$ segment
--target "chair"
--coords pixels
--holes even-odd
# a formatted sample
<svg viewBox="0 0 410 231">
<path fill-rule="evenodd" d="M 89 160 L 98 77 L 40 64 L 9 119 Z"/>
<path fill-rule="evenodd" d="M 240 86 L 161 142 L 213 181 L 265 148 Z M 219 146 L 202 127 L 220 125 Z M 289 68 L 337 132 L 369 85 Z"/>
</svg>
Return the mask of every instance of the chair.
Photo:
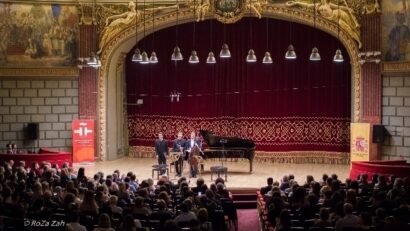
<svg viewBox="0 0 410 231">
<path fill-rule="evenodd" d="M 290 231 L 303 231 L 304 229 L 304 227 L 292 227 L 294 226 L 290 227 Z"/>
<path fill-rule="evenodd" d="M 150 230 L 160 230 L 161 226 L 161 220 L 160 220 L 149 219 L 148 222 Z"/>
<path fill-rule="evenodd" d="M 93 230 L 94 226 L 94 217 L 89 215 L 83 214 L 85 213 L 80 213 L 80 216 L 79 223 L 85 226 L 87 230 Z"/>
<path fill-rule="evenodd" d="M 333 227 L 311 227 L 310 226 L 309 231 L 333 231 L 336 229 Z"/>
<path fill-rule="evenodd" d="M 227 181 L 228 169 L 227 167 L 221 166 L 213 166 L 210 168 L 211 172 L 211 182 L 213 179 L 213 174 L 217 174 L 217 175 L 219 178 L 221 174 L 224 174 L 225 176 L 225 181 Z"/>
<path fill-rule="evenodd" d="M 221 205 L 224 212 L 224 216 L 225 214 L 228 218 L 229 225 L 233 224 L 236 231 L 238 228 L 238 224 L 237 209 L 235 205 L 232 200 L 221 199 Z"/>
<path fill-rule="evenodd" d="M 306 219 L 308 220 L 304 220 L 303 224 L 304 223 L 303 227 L 304 225 L 305 229 L 308 229 L 314 225 L 315 221 L 315 219 Z"/>
<path fill-rule="evenodd" d="M 50 220 L 54 221 L 58 221 L 58 222 L 62 221 L 65 222 L 66 220 L 66 215 L 64 214 L 58 213 L 55 213 L 51 214 Z"/>
<path fill-rule="evenodd" d="M 292 227 L 303 227 L 304 225 L 303 221 L 302 221 L 298 219 L 292 219 L 291 222 Z"/>
<path fill-rule="evenodd" d="M 211 221 L 213 229 L 213 231 L 225 231 L 226 229 L 224 217 L 224 211 L 222 210 L 216 210 L 211 213 L 210 212 L 210 216 L 209 220 Z"/>
<path fill-rule="evenodd" d="M 153 165 L 152 168 L 152 177 L 153 179 L 156 171 L 157 173 L 157 180 L 159 180 L 159 176 L 161 172 L 165 171 L 168 177 L 169 175 L 169 169 L 167 165 L 168 164 L 160 164 L 156 165 Z"/>
<path fill-rule="evenodd" d="M 17 219 L 13 217 L 4 216 L 0 216 L 0 224 L 2 224 L 2 226 L 0 226 L 0 228 L 3 228 L 3 230 L 24 230 L 25 228 L 23 225 L 23 220 L 21 219 Z"/>
<path fill-rule="evenodd" d="M 181 221 L 177 223 L 178 227 L 183 228 L 190 228 L 191 223 L 189 222 L 191 221 Z"/>
<path fill-rule="evenodd" d="M 368 230 L 360 227 L 343 227 L 343 231 L 366 231 Z"/>
</svg>

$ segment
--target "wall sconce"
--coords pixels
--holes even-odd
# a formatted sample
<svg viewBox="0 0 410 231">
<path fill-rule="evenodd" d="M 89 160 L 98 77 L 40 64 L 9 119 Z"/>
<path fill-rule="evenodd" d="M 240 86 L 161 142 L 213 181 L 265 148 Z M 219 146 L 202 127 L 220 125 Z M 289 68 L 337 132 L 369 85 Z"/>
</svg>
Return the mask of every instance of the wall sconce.
<svg viewBox="0 0 410 231">
<path fill-rule="evenodd" d="M 81 69 L 84 67 L 91 67 L 97 69 L 101 66 L 101 62 L 98 55 L 97 55 L 93 52 L 91 52 L 91 56 L 89 57 L 80 57 L 76 60 L 78 61 L 77 66 L 80 70 Z"/>
<path fill-rule="evenodd" d="M 170 94 L 170 99 L 172 103 L 174 100 L 175 97 L 176 102 L 180 102 L 179 101 L 181 94 L 181 93 L 176 91 L 177 90 L 172 91 Z"/>
<path fill-rule="evenodd" d="M 359 62 L 362 66 L 365 63 L 369 63 L 373 62 L 377 64 L 379 64 L 381 61 L 381 57 L 380 59 L 381 53 L 381 51 L 367 51 L 365 52 L 360 52 L 359 55 Z"/>
</svg>

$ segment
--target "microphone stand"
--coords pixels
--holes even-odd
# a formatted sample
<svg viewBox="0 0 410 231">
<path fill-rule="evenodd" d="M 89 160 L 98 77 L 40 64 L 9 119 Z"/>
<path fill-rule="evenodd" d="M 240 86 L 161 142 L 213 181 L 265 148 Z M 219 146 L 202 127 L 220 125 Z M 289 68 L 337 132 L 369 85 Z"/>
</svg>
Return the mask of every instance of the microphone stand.
<svg viewBox="0 0 410 231">
<path fill-rule="evenodd" d="M 222 146 L 222 158 L 220 157 L 222 167 L 224 167 L 223 160 L 225 157 L 225 152 L 224 147 L 227 142 L 227 141 L 226 139 L 222 139 L 218 142 L 220 142 Z"/>
</svg>

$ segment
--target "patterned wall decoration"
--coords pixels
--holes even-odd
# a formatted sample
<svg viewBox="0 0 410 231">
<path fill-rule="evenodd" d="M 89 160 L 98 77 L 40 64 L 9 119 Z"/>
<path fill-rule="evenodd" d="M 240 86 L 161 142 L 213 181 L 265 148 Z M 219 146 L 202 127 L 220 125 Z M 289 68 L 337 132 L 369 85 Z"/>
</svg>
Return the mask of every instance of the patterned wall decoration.
<svg viewBox="0 0 410 231">
<path fill-rule="evenodd" d="M 186 136 L 192 131 L 198 131 L 201 129 L 213 131 L 215 135 L 234 137 L 237 136 L 242 138 L 251 139 L 256 143 L 256 149 L 259 151 L 306 151 L 321 150 L 345 152 L 349 150 L 350 118 L 298 117 L 248 118 L 221 117 L 209 118 L 198 118 L 174 116 L 144 115 L 136 115 L 129 118 L 129 140 L 132 145 L 152 145 L 153 139 L 152 137 L 156 137 L 159 131 L 163 132 L 165 137 L 172 140 L 178 131 L 182 131 Z"/>
<path fill-rule="evenodd" d="M 49 4 L 28 4 L 6 3 L 0 3 L 0 67 L 33 67 L 72 66 L 76 64 L 76 60 L 78 29 L 78 19 L 77 8 L 73 5 Z"/>
<path fill-rule="evenodd" d="M 410 61 L 410 47 L 408 44 L 410 40 L 410 29 L 409 25 L 410 19 L 410 0 L 383 0 L 382 3 L 382 44 L 383 56 L 385 61 Z"/>
</svg>

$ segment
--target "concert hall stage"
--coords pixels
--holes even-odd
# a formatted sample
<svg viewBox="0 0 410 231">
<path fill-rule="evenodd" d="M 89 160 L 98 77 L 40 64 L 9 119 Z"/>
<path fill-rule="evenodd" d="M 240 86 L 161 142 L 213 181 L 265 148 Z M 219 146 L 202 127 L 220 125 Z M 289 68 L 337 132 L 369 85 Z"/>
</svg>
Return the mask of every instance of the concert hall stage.
<svg viewBox="0 0 410 231">
<path fill-rule="evenodd" d="M 223 165 L 228 167 L 228 177 L 227 186 L 231 188 L 259 188 L 266 184 L 266 178 L 271 176 L 276 180 L 280 181 L 283 175 L 290 174 L 294 174 L 297 181 L 301 184 L 305 182 L 306 175 L 313 175 L 316 180 L 320 180 L 323 173 L 331 174 L 335 172 L 343 182 L 349 175 L 349 165 L 319 164 L 301 164 L 279 163 L 273 163 L 254 161 L 253 173 L 249 173 L 249 161 L 239 159 L 236 163 L 229 160 Z M 157 160 L 153 158 L 143 158 L 123 157 L 123 158 L 111 161 L 97 162 L 93 165 L 84 166 L 87 177 L 92 177 L 96 172 L 100 171 L 110 175 L 116 169 L 120 170 L 120 174 L 125 174 L 129 171 L 133 171 L 137 176 L 139 182 L 144 179 L 151 178 L 152 171 L 152 165 L 157 164 Z M 204 172 L 197 176 L 204 178 L 208 185 L 211 181 L 210 166 L 219 165 L 222 163 L 215 160 L 205 160 Z M 183 176 L 189 177 L 189 167 L 185 162 Z M 170 176 L 171 180 L 176 181 L 175 171 L 173 168 Z M 191 179 L 191 184 L 194 184 L 196 179 Z M 76 168 L 81 167 L 77 165 Z M 213 179 L 215 180 L 215 174 Z"/>
</svg>

